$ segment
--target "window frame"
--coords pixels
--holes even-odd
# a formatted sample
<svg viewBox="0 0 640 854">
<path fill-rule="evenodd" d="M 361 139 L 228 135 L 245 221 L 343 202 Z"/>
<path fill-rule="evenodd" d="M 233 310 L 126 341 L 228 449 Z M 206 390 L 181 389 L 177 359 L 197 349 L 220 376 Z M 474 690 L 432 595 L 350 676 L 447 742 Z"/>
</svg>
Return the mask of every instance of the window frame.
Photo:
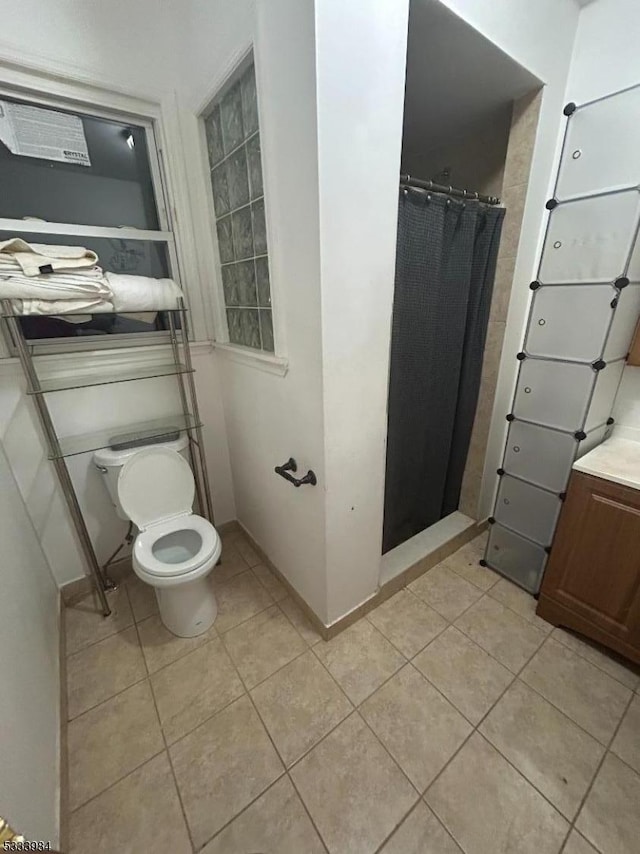
<svg viewBox="0 0 640 854">
<path fill-rule="evenodd" d="M 215 80 L 196 112 L 200 150 L 200 158 L 203 180 L 208 230 L 215 272 L 214 304 L 217 318 L 215 348 L 233 360 L 246 365 L 251 365 L 265 371 L 283 376 L 288 372 L 288 360 L 284 355 L 284 337 L 280 322 L 277 292 L 277 280 L 273 234 L 269 203 L 272 193 L 266 161 L 268 123 L 265 119 L 262 103 L 262 90 L 259 59 L 257 47 L 253 42 L 231 55 L 224 70 Z M 253 65 L 257 97 L 258 125 L 257 133 L 260 137 L 263 190 L 262 198 L 264 206 L 270 283 L 271 311 L 274 345 L 273 352 L 230 342 L 227 311 L 222 279 L 222 264 L 216 227 L 217 221 L 211 185 L 211 166 L 209 160 L 205 121 L 229 90 L 239 80 L 250 65 Z"/>
<path fill-rule="evenodd" d="M 79 225 L 68 223 L 34 221 L 0 217 L 0 231 L 10 231 L 16 233 L 38 233 L 64 236 L 117 238 L 161 243 L 167 247 L 167 254 L 171 276 L 182 289 L 188 303 L 182 280 L 177 238 L 172 216 L 172 205 L 166 166 L 163 155 L 161 116 L 160 109 L 148 102 L 81 86 L 83 97 L 78 99 L 74 84 L 58 83 L 54 92 L 49 80 L 43 77 L 34 80 L 30 72 L 25 72 L 31 85 L 25 86 L 18 82 L 7 82 L 8 74 L 4 73 L 0 82 L 0 99 L 7 97 L 45 108 L 55 109 L 140 127 L 145 131 L 153 192 L 161 230 Z M 169 341 L 169 332 L 158 330 L 151 332 L 87 336 L 72 338 L 29 339 L 29 345 L 34 355 L 117 349 L 165 343 Z M 2 324 L 4 340 L 10 356 L 16 356 L 16 344 L 6 324 Z M 121 100 L 130 102 L 132 109 L 125 108 L 115 103 Z M 7 72 L 1 64 L 0 72 Z M 192 338 L 192 330 L 190 324 L 188 330 Z"/>
</svg>

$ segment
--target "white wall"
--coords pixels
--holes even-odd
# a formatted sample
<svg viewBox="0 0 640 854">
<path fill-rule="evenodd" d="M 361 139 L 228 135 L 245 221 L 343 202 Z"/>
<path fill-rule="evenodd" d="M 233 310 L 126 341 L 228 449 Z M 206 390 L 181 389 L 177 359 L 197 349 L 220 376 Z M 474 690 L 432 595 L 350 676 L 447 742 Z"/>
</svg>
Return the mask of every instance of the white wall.
<svg viewBox="0 0 640 854">
<path fill-rule="evenodd" d="M 518 363 L 515 357 L 521 346 L 531 293 L 528 287 L 535 274 L 546 216 L 545 203 L 548 198 L 560 149 L 565 91 L 579 11 L 573 0 L 545 0 L 532 4 L 526 0 L 446 0 L 446 5 L 477 29 L 515 60 L 540 79 L 544 87 L 537 134 L 524 210 L 516 265 L 486 458 L 480 504 L 480 516 L 488 516 L 492 509 L 497 479 L 494 472 L 500 466 L 507 425 L 504 415 L 510 410 Z"/>
<path fill-rule="evenodd" d="M 48 72 L 69 75 L 108 87 L 112 86 L 139 96 L 160 97 L 172 88 L 176 74 L 180 37 L 185 28 L 181 5 L 163 0 L 111 0 L 107 3 L 97 0 L 54 0 L 22 0 L 18 14 L 5 13 L 0 40 L 0 58 L 39 65 Z"/>
<path fill-rule="evenodd" d="M 238 518 L 319 616 L 326 620 L 325 535 L 325 489 L 320 296 L 314 7 L 312 0 L 243 0 L 233 3 L 219 1 L 193 3 L 190 49 L 181 79 L 180 99 L 187 116 L 183 116 L 183 140 L 188 150 L 197 152 L 198 128 L 195 119 L 245 53 L 254 45 L 259 103 L 273 307 L 278 355 L 288 358 L 289 372 L 283 377 L 237 362 L 218 349 L 216 357 L 222 380 L 231 467 Z M 212 254 L 207 175 L 203 157 L 189 157 L 192 202 L 203 270 L 217 276 Z M 272 470 L 291 456 L 297 460 L 300 474 L 312 467 L 318 476 L 318 486 L 295 489 Z"/>
<path fill-rule="evenodd" d="M 25 383 L 21 368 L 16 359 L 0 360 L 0 388 L 5 451 L 36 533 L 42 545 L 57 583 L 61 585 L 83 576 L 87 570 L 79 542 L 76 537 L 53 467 L 47 458 L 47 452 L 32 398 L 24 393 Z M 60 436 L 75 435 L 113 427 L 115 432 L 133 422 L 168 415 L 181 410 L 175 378 L 168 377 L 149 380 L 66 391 L 48 397 L 52 417 Z M 236 517 L 228 456 L 219 375 L 209 347 L 196 344 L 194 362 L 208 464 L 214 502 L 214 513 L 219 523 Z M 92 464 L 92 453 L 67 458 L 67 463 L 99 561 L 104 563 L 123 539 L 127 526 L 116 516 L 99 473 Z M 55 360 L 45 358 L 45 370 L 51 370 Z"/>
<path fill-rule="evenodd" d="M 167 143 L 166 158 L 174 167 L 174 184 L 180 177 L 183 155 L 172 95 L 182 58 L 188 53 L 185 17 L 180 5 L 160 0 L 143 0 L 137 4 L 88 2 L 79 5 L 72 0 L 43 3 L 39 0 L 26 0 L 19 19 L 11 15 L 0 35 L 0 63 L 12 61 L 90 85 L 133 95 L 137 98 L 148 97 L 163 105 Z M 22 372 L 17 360 L 0 359 L 0 402 L 7 401 L 2 416 L 9 428 L 7 453 L 37 533 L 49 560 L 58 585 L 83 576 L 88 570 L 47 455 L 32 402 L 24 394 Z M 60 413 L 56 423 L 61 435 L 86 433 L 108 424 L 118 425 L 180 410 L 174 378 L 62 393 L 48 398 L 54 411 Z M 210 347 L 199 347 L 193 357 L 217 524 L 236 518 L 223 407 L 220 371 Z M 127 527 L 115 515 L 88 454 L 67 460 L 100 562 L 106 560 L 119 543 Z M 197 338 L 208 338 L 206 312 L 194 276 L 186 264 L 182 271 L 190 301 Z M 191 228 L 185 227 L 186 253 L 194 253 L 189 241 Z M 27 18 L 40 21 L 40 28 L 24 28 Z M 133 349 L 128 356 L 132 362 L 143 358 L 141 351 Z M 53 93 L 60 88 L 55 79 L 44 84 Z M 86 363 L 86 353 L 76 358 Z"/>
<path fill-rule="evenodd" d="M 582 9 L 574 51 L 566 99 L 580 104 L 640 83 L 640 55 L 637 44 L 640 27 L 640 5 L 634 0 L 597 0 L 599 1 Z M 626 366 L 614 406 L 613 415 L 618 426 L 640 430 L 640 367 Z"/>
<path fill-rule="evenodd" d="M 0 764 L 0 801 L 3 818 L 29 839 L 50 840 L 55 848 L 58 844 L 59 774 L 59 742 L 58 593 L 0 441 L 0 541 L 2 545 L 2 618 L 0 622 L 0 727 L 2 733 L 2 760 Z"/>
<path fill-rule="evenodd" d="M 326 517 L 328 600 L 328 622 L 333 622 L 373 594 L 379 581 L 381 556 L 388 368 L 395 260 L 398 184 L 401 151 L 408 8 L 408 0 L 374 0 L 365 4 L 328 0 L 316 4 L 316 45 L 322 299 Z M 354 32 L 358 35 L 354 51 Z"/>
</svg>

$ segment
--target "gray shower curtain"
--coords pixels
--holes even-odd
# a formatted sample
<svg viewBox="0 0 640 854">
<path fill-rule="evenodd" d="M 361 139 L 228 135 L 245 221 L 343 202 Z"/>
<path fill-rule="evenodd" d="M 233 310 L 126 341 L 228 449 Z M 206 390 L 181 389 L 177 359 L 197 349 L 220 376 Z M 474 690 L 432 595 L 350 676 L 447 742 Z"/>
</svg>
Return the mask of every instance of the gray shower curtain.
<svg viewBox="0 0 640 854">
<path fill-rule="evenodd" d="M 400 190 L 390 365 L 383 554 L 457 509 L 478 396 L 484 348 L 504 209 L 472 201 L 461 201 L 412 189 Z"/>
</svg>

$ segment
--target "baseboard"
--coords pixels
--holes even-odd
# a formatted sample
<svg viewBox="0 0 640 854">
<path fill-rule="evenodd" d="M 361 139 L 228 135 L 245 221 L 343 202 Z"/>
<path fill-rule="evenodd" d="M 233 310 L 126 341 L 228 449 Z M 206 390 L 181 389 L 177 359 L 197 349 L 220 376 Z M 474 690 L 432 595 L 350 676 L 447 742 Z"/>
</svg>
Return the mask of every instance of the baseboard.
<svg viewBox="0 0 640 854">
<path fill-rule="evenodd" d="M 266 566 L 270 569 L 285 588 L 291 597 L 301 609 L 311 624 L 325 640 L 329 639 L 327 635 L 328 628 L 295 589 L 268 556 L 246 528 L 238 521 L 226 524 L 232 526 L 226 533 L 230 533 L 234 530 L 240 531 L 249 541 L 251 545 Z"/>
<path fill-rule="evenodd" d="M 62 599 L 65 605 L 72 605 L 89 594 L 93 590 L 94 584 L 92 576 L 83 576 L 82 578 L 76 579 L 63 585 L 60 589 Z M 111 580 L 117 585 L 126 580 L 133 572 L 131 557 L 127 556 L 109 565 L 108 574 Z"/>
<path fill-rule="evenodd" d="M 462 531 L 380 587 L 368 598 L 351 611 L 332 623 L 327 625 L 319 618 L 272 561 L 239 520 L 224 524 L 230 526 L 224 533 L 232 533 L 235 529 L 242 532 L 263 562 L 276 576 L 316 629 L 325 640 L 330 640 L 413 581 L 422 575 L 470 541 L 484 532 L 487 527 L 487 522 L 478 522 Z"/>
<path fill-rule="evenodd" d="M 68 718 L 66 636 L 64 620 L 64 612 L 65 604 L 61 594 L 58 598 L 59 612 L 58 624 L 59 634 L 59 772 L 59 847 L 62 852 L 69 851 L 69 786 L 68 763 Z"/>
</svg>

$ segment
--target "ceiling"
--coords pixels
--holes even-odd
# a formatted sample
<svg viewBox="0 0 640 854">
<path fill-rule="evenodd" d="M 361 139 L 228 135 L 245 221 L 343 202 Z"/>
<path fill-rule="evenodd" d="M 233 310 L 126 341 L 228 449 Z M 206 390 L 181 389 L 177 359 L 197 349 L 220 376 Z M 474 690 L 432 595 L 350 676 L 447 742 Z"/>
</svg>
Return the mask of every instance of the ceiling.
<svg viewBox="0 0 640 854">
<path fill-rule="evenodd" d="M 504 53 L 492 43 L 436 0 L 411 0 L 410 5 L 403 142 L 404 153 L 434 147 L 446 142 L 466 128 L 498 112 L 507 103 L 540 85 L 538 79 Z"/>
</svg>

